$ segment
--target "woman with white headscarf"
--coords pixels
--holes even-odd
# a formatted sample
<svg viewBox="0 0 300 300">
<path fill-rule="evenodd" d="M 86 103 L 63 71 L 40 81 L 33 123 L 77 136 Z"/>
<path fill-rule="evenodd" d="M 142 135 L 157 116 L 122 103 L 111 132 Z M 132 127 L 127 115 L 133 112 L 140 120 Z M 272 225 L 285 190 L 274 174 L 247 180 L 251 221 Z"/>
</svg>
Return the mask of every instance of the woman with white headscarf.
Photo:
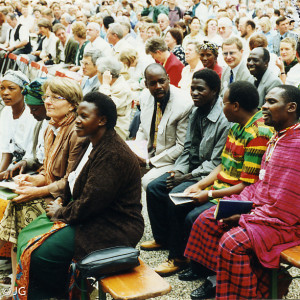
<svg viewBox="0 0 300 300">
<path fill-rule="evenodd" d="M 5 105 L 1 113 L 0 126 L 1 133 L 0 151 L 2 154 L 0 165 L 0 172 L 4 172 L 12 162 L 20 161 L 24 155 L 29 143 L 32 143 L 33 137 L 33 133 L 36 121 L 30 112 L 30 110 L 24 102 L 24 96 L 22 93 L 24 86 L 29 83 L 29 80 L 22 72 L 9 70 L 5 73 L 0 86 L 0 95 Z M 0 180 L 2 180 L 2 174 L 0 173 Z"/>
</svg>

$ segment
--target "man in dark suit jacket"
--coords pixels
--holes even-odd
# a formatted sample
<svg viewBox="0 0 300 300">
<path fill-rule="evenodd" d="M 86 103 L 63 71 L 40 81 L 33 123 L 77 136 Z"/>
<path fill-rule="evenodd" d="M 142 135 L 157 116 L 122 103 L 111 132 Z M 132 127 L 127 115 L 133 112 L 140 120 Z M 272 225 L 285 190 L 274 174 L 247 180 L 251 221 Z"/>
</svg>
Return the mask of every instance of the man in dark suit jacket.
<svg viewBox="0 0 300 300">
<path fill-rule="evenodd" d="M 57 64 L 63 62 L 66 64 L 75 64 L 76 51 L 77 51 L 78 46 L 78 42 L 77 42 L 71 37 L 66 33 L 66 29 L 63 24 L 58 23 L 53 26 L 53 31 L 58 38 L 59 39 L 56 44 L 56 57 L 54 61 Z"/>
</svg>

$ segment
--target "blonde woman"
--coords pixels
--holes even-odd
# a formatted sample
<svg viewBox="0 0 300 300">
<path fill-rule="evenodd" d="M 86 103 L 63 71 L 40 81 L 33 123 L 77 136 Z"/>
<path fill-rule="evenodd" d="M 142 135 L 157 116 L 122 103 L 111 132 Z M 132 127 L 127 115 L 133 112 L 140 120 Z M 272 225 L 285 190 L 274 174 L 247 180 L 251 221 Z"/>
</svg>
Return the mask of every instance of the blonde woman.
<svg viewBox="0 0 300 300">
<path fill-rule="evenodd" d="M 277 60 L 276 64 L 280 70 L 280 79 L 281 79 L 284 84 L 286 80 L 286 77 L 291 68 L 298 64 L 298 61 L 296 55 L 296 47 L 297 45 L 295 39 L 290 37 L 288 37 L 283 39 L 280 43 L 280 55 Z"/>
</svg>

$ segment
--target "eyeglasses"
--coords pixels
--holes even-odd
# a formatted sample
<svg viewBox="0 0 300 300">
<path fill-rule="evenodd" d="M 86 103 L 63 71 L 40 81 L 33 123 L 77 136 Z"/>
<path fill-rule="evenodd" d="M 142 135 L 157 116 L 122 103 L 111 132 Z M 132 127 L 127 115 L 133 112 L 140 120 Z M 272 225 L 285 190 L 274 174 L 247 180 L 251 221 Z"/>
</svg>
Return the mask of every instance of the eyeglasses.
<svg viewBox="0 0 300 300">
<path fill-rule="evenodd" d="M 58 101 L 62 100 L 66 100 L 66 98 L 58 96 L 56 96 L 44 95 L 42 98 L 44 102 L 49 98 L 49 99 L 52 103 Z"/>
<path fill-rule="evenodd" d="M 228 56 L 228 55 L 232 56 L 238 52 L 235 51 L 231 51 L 227 52 L 223 52 L 223 54 L 222 52 L 223 56 Z"/>
<path fill-rule="evenodd" d="M 224 107 L 227 103 L 231 104 L 231 102 L 227 101 L 225 102 L 221 101 L 220 103 L 221 107 Z"/>
<path fill-rule="evenodd" d="M 88 66 L 92 64 L 89 62 L 80 61 L 80 65 L 83 66 Z"/>
</svg>

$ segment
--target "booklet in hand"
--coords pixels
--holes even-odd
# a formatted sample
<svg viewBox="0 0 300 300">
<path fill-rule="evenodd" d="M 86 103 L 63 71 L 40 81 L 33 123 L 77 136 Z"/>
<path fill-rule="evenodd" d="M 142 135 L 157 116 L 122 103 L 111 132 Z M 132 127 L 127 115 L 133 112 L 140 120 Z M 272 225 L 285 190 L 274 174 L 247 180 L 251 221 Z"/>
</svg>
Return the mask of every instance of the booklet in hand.
<svg viewBox="0 0 300 300">
<path fill-rule="evenodd" d="M 214 215 L 215 219 L 219 220 L 222 219 L 227 218 L 233 215 L 238 214 L 245 214 L 250 212 L 253 207 L 253 202 L 251 201 L 230 200 L 228 200 L 220 199 L 218 202 Z"/>
<path fill-rule="evenodd" d="M 194 193 L 189 194 L 181 193 L 170 193 L 169 196 L 171 200 L 172 200 L 175 205 L 178 205 L 191 202 L 195 201 L 193 199 Z"/>
</svg>

